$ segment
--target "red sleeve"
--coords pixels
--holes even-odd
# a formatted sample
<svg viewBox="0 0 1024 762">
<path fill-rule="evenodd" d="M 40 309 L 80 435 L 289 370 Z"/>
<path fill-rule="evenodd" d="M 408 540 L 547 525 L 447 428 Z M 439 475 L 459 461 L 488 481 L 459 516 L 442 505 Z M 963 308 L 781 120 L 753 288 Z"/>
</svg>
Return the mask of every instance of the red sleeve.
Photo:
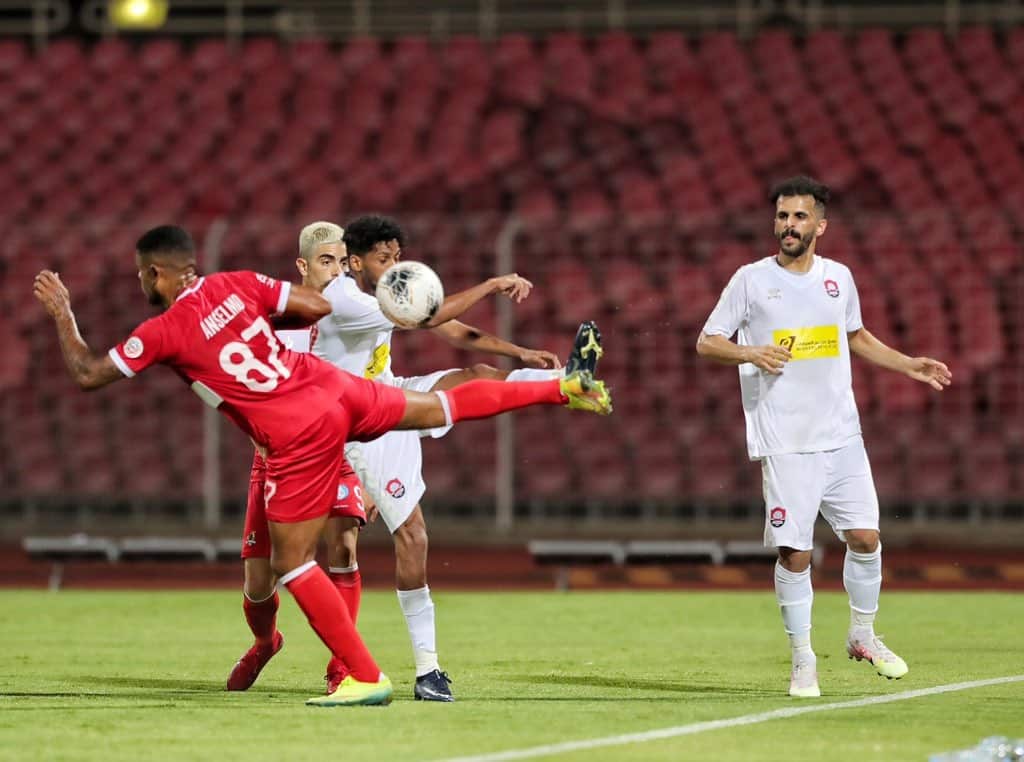
<svg viewBox="0 0 1024 762">
<path fill-rule="evenodd" d="M 285 281 L 281 281 L 266 275 L 249 271 L 242 271 L 236 274 L 245 284 L 250 293 L 261 307 L 270 315 L 278 315 L 284 313 L 288 300 L 291 284 Z"/>
<path fill-rule="evenodd" d="M 114 363 L 125 376 L 131 377 L 151 366 L 162 362 L 172 355 L 173 343 L 170 337 L 174 334 L 169 328 L 164 314 L 146 321 L 137 327 L 127 339 L 111 349 L 108 354 Z"/>
</svg>

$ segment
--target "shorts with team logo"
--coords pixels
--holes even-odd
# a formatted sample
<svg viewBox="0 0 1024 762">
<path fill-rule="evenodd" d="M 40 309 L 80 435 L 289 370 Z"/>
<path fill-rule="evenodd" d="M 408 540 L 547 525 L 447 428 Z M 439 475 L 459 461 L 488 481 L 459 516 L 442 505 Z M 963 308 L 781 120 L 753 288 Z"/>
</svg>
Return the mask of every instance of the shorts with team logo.
<svg viewBox="0 0 1024 762">
<path fill-rule="evenodd" d="M 367 492 L 374 501 L 381 517 L 393 534 L 409 517 L 425 492 L 426 487 L 422 474 L 422 462 L 421 437 L 437 438 L 444 435 L 452 427 L 444 426 L 426 430 L 391 431 L 370 442 L 350 443 L 346 446 L 346 454 L 353 464 Z M 410 391 L 427 392 L 444 376 L 455 370 L 449 369 L 422 376 L 394 379 L 389 385 Z"/>
<path fill-rule="evenodd" d="M 828 451 L 767 456 L 761 460 L 766 514 L 764 541 L 765 546 L 788 547 L 797 550 L 812 550 L 814 526 L 819 512 L 826 519 L 838 537 L 844 539 L 844 529 L 879 529 L 879 506 L 870 467 L 862 438 L 858 436 L 843 447 Z"/>
<path fill-rule="evenodd" d="M 241 558 L 269 558 L 271 553 L 271 545 L 266 513 L 266 496 L 268 491 L 266 475 L 266 464 L 260 454 L 256 452 L 252 465 L 246 510 Z M 357 519 L 361 526 L 367 523 L 360 482 L 347 460 L 343 460 L 341 470 L 336 483 L 337 487 L 334 503 L 330 509 L 329 517 L 348 517 Z"/>
</svg>

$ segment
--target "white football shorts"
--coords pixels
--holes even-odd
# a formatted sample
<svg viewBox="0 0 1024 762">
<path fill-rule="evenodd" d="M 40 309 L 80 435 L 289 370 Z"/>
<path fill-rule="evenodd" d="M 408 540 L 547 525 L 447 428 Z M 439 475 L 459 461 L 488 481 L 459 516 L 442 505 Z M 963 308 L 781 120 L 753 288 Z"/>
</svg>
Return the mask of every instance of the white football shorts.
<svg viewBox="0 0 1024 762">
<path fill-rule="evenodd" d="M 879 529 L 879 504 L 863 439 L 859 436 L 839 449 L 820 452 L 767 456 L 762 459 L 763 488 L 766 512 L 764 542 L 765 546 L 788 547 L 798 550 L 812 550 L 814 525 L 820 511 L 840 540 L 844 540 L 844 529 Z"/>
<path fill-rule="evenodd" d="M 347 443 L 345 451 L 350 463 L 362 482 L 364 489 L 374 501 L 381 516 L 391 533 L 395 532 L 409 517 L 425 492 L 426 487 L 422 474 L 422 462 L 421 437 L 442 437 L 452 426 L 445 426 L 427 430 L 411 430 L 391 431 L 372 441 L 363 443 Z M 442 377 L 454 371 L 450 369 L 416 377 L 395 378 L 392 385 L 412 391 L 428 392 Z"/>
</svg>

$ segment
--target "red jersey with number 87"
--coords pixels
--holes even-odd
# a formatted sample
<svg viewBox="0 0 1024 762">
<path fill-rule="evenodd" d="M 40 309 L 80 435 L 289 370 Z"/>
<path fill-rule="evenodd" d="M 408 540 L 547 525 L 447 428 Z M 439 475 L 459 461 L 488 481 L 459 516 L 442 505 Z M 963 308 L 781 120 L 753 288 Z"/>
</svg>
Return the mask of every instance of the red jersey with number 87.
<svg viewBox="0 0 1024 762">
<path fill-rule="evenodd" d="M 168 365 L 184 378 L 206 403 L 221 410 L 257 443 L 271 449 L 285 445 L 322 415 L 326 405 L 337 405 L 348 386 L 340 371 L 310 354 L 291 352 L 276 339 L 270 323 L 271 316 L 285 311 L 291 284 L 252 272 L 240 271 L 204 276 L 180 294 L 174 304 L 162 314 L 139 325 L 128 339 L 109 351 L 110 358 L 125 375 L 130 377 L 156 363 Z"/>
</svg>

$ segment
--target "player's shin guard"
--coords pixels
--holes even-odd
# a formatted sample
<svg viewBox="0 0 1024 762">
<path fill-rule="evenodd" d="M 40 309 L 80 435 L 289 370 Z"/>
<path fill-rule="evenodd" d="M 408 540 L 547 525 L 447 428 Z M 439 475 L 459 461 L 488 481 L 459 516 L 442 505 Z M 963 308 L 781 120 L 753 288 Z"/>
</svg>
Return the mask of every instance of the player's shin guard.
<svg viewBox="0 0 1024 762">
<path fill-rule="evenodd" d="M 850 631 L 861 630 L 873 631 L 873 624 L 878 607 L 882 578 L 881 555 L 881 542 L 873 553 L 860 553 L 847 549 L 844 564 L 843 576 L 844 586 L 848 594 L 851 613 Z"/>
<path fill-rule="evenodd" d="M 813 597 L 809 568 L 801 572 L 791 572 L 777 562 L 775 568 L 775 588 L 784 626 L 791 643 L 794 662 L 814 657 L 810 644 L 811 616 Z"/>
<path fill-rule="evenodd" d="M 281 582 L 287 587 L 306 616 L 311 626 L 335 657 L 341 660 L 350 667 L 352 675 L 359 681 L 376 682 L 380 676 L 380 670 L 361 638 L 338 591 L 315 561 L 311 561 L 280 577 Z"/>
<path fill-rule="evenodd" d="M 340 594 L 348 609 L 353 625 L 357 622 L 361 598 L 361 577 L 357 563 L 349 567 L 329 567 L 329 573 L 330 579 Z"/>
<path fill-rule="evenodd" d="M 405 617 L 413 648 L 417 677 L 439 669 L 436 648 L 435 611 L 428 585 L 414 590 L 397 590 L 400 606 Z"/>
<path fill-rule="evenodd" d="M 558 379 L 532 382 L 514 382 L 479 379 L 455 387 L 449 390 L 438 393 L 445 405 L 450 424 L 458 421 L 491 417 L 500 413 L 539 404 L 564 405 L 566 400 L 561 391 Z"/>
<path fill-rule="evenodd" d="M 271 644 L 276 630 L 276 615 L 279 608 L 279 596 L 276 589 L 272 595 L 262 601 L 253 601 L 247 595 L 243 594 L 243 611 L 249 627 L 254 636 L 255 643 L 260 646 L 266 646 Z"/>
</svg>

